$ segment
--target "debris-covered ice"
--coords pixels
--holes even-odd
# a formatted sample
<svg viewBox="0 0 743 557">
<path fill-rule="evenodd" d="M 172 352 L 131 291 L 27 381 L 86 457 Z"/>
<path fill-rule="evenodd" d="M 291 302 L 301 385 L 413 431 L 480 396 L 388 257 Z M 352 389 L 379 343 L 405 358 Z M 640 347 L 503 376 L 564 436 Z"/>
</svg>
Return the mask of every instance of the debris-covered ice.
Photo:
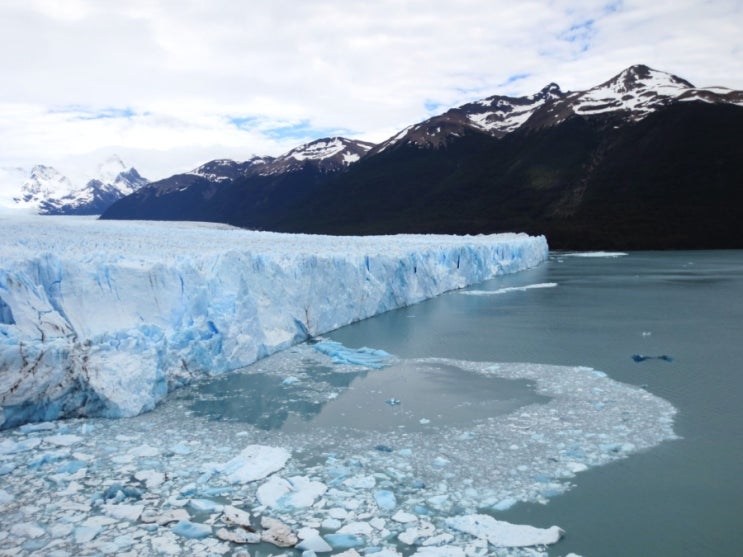
<svg viewBox="0 0 743 557">
<path fill-rule="evenodd" d="M 519 501 L 542 502 L 569 489 L 577 472 L 622 458 L 673 437 L 673 406 L 640 388 L 619 383 L 592 369 L 531 364 L 501 364 L 434 359 L 396 360 L 388 369 L 372 370 L 331 362 L 331 357 L 303 344 L 246 369 L 245 380 L 272 375 L 277 392 L 286 393 L 302 408 L 302 398 L 322 398 L 321 409 L 297 418 L 308 420 L 306 428 L 278 427 L 269 431 L 235 414 L 196 413 L 192 408 L 206 390 L 201 386 L 183 388 L 150 414 L 120 420 L 76 419 L 0 431 L 0 522 L 0 553 L 18 555 L 238 555 L 248 543 L 251 556 L 275 554 L 414 555 L 422 556 L 541 555 L 545 545 L 559 542 L 560 526 L 544 529 L 498 521 L 498 513 Z M 481 398 L 492 411 L 484 413 L 475 400 L 448 399 L 449 408 L 424 407 L 433 419 L 421 426 L 419 412 L 406 395 L 395 407 L 383 403 L 389 396 L 373 382 L 386 373 L 419 374 L 426 369 L 447 382 L 454 373 L 483 393 L 492 381 L 493 394 Z M 390 428 L 359 427 L 353 419 L 322 422 L 326 414 L 350 412 L 358 390 L 378 399 L 374 407 L 384 414 L 413 414 Z M 331 369 L 351 383 L 311 382 L 310 373 Z M 497 398 L 521 391 L 533 391 L 516 406 L 497 406 Z M 264 410 L 293 413 L 289 405 Z M 288 386 L 281 382 L 288 376 L 300 379 Z M 429 402 L 440 405 L 433 390 Z M 373 386 L 368 392 L 360 385 L 368 381 Z M 501 390 L 512 382 L 516 391 Z"/>
</svg>

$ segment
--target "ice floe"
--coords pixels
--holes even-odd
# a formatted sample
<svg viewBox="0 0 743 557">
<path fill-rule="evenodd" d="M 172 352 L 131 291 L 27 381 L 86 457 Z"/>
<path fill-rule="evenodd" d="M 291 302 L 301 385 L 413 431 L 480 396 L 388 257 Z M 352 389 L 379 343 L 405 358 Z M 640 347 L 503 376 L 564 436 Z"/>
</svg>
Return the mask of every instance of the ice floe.
<svg viewBox="0 0 743 557">
<path fill-rule="evenodd" d="M 5 527 L 0 539 L 0 553 L 24 556 L 100 554 L 243 555 L 247 543 L 251 555 L 287 554 L 462 556 L 508 555 L 514 557 L 544 555 L 543 545 L 559 543 L 560 527 L 541 529 L 499 521 L 499 513 L 518 502 L 543 502 L 571 488 L 576 473 L 629 456 L 673 438 L 673 406 L 642 389 L 613 381 L 604 373 L 582 367 L 457 361 L 430 358 L 396 362 L 392 368 L 403 374 L 417 366 L 460 370 L 463 382 L 479 376 L 478 390 L 501 381 L 523 381 L 539 396 L 518 406 L 450 421 L 444 416 L 422 429 L 417 419 L 389 429 L 357 428 L 351 422 L 309 427 L 300 432 L 288 430 L 267 431 L 238 419 L 216 419 L 191 412 L 195 388 L 186 388 L 149 414 L 122 420 L 76 419 L 0 431 L 0 482 L 0 520 Z M 309 387 L 308 373 L 333 367 L 341 374 L 352 374 L 352 364 L 333 364 L 331 357 L 303 344 L 254 365 L 254 373 L 275 374 L 277 390 L 285 376 L 299 377 Z M 322 405 L 341 405 L 354 388 L 327 386 L 339 395 Z M 380 393 L 380 408 L 386 412 L 401 412 L 408 402 L 392 407 L 383 404 L 384 395 Z M 363 368 L 370 378 L 388 371 Z"/>
</svg>

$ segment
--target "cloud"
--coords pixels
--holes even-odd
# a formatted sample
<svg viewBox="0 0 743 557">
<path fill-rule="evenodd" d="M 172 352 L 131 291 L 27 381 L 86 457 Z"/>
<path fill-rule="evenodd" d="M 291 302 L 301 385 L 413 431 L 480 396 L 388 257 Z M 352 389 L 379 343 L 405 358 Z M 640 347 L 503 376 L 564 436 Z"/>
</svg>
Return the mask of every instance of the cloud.
<svg viewBox="0 0 743 557">
<path fill-rule="evenodd" d="M 193 167 L 213 156 L 278 154 L 304 141 L 335 132 L 377 142 L 439 110 L 495 94 L 531 95 L 553 80 L 566 90 L 583 89 L 604 81 L 631 64 L 642 63 L 677 74 L 699 85 L 724 85 L 743 89 L 743 61 L 739 24 L 743 17 L 739 0 L 688 0 L 648 2 L 644 0 L 524 0 L 517 2 L 502 0 L 377 0 L 335 0 L 247 2 L 228 0 L 120 0 L 116 2 L 35 0 L 0 4 L 0 33 L 11 47 L 0 50 L 0 70 L 5 78 L 0 94 L 0 166 L 74 160 L 108 151 L 127 151 L 148 166 L 152 177 L 162 177 L 187 164 Z"/>
</svg>

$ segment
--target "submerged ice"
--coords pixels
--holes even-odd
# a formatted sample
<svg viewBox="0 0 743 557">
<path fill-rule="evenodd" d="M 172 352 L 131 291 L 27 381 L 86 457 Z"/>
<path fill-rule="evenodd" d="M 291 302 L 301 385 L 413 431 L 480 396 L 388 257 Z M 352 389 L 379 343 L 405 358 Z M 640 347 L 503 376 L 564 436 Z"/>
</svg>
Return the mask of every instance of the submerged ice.
<svg viewBox="0 0 743 557">
<path fill-rule="evenodd" d="M 122 222 L 67 218 L 3 217 L 0 244 L 0 403 L 0 427 L 73 416 L 132 416 L 151 409 L 173 388 L 201 377 L 243 367 L 260 358 L 318 334 L 385 311 L 410 304 L 505 273 L 515 272 L 538 264 L 548 257 L 545 238 L 515 234 L 469 237 L 442 236 L 334 237 L 263 233 L 197 223 Z"/>
<path fill-rule="evenodd" d="M 542 502 L 570 488 L 574 476 L 587 468 L 618 460 L 672 438 L 674 407 L 641 388 L 619 383 L 598 371 L 582 367 L 421 359 L 395 361 L 399 373 L 422 368 L 460 370 L 462 381 L 482 380 L 477 389 L 502 389 L 498 381 L 527 381 L 539 398 L 491 415 L 473 413 L 469 420 L 439 421 L 432 427 L 418 428 L 408 425 L 382 430 L 354 427 L 353 420 L 324 425 L 314 413 L 312 426 L 299 432 L 261 429 L 238 419 L 193 414 L 191 404 L 203 389 L 188 386 L 149 414 L 124 420 L 79 419 L 31 425 L 0 432 L 0 465 L 4 470 L 0 495 L 0 520 L 8 527 L 0 535 L 0 551 L 15 555 L 146 554 L 238 555 L 246 543 L 251 544 L 250 555 L 317 553 L 390 556 L 411 555 L 511 556 L 546 555 L 544 546 L 560 542 L 560 527 L 540 528 L 499 520 L 499 512 L 518 502 Z M 275 375 L 275 389 L 293 388 L 282 383 L 287 376 L 308 384 L 308 373 L 329 368 L 360 382 L 386 371 L 332 362 L 332 357 L 304 343 L 252 365 L 245 374 Z M 324 408 L 352 401 L 357 382 L 312 388 L 307 397 L 320 400 Z M 383 404 L 384 393 L 378 393 L 381 410 L 392 413 L 405 408 L 406 398 L 394 407 Z"/>
</svg>

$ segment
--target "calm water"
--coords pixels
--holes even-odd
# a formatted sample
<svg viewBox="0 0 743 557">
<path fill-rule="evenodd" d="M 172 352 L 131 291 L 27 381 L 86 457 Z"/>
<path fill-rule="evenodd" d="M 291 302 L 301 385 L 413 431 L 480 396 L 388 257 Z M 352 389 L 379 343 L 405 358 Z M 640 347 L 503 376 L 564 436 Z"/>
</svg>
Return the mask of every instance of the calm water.
<svg viewBox="0 0 743 557">
<path fill-rule="evenodd" d="M 681 438 L 612 465 L 578 474 L 574 489 L 544 505 L 519 505 L 500 515 L 505 520 L 543 526 L 558 524 L 567 531 L 567 537 L 550 551 L 551 556 L 575 552 L 587 556 L 675 556 L 740 555 L 743 550 L 743 292 L 743 251 L 721 252 L 642 252 L 616 258 L 585 258 L 557 255 L 540 268 L 514 276 L 498 278 L 476 288 L 491 290 L 542 283 L 558 283 L 552 287 L 473 297 L 454 292 L 428 302 L 393 312 L 336 331 L 328 336 L 349 346 L 373 346 L 403 357 L 439 356 L 448 358 L 503 362 L 516 361 L 592 366 L 621 381 L 642 386 L 673 403 L 679 410 L 675 430 Z M 635 363 L 632 354 L 672 356 L 672 362 L 654 359 Z"/>
</svg>

